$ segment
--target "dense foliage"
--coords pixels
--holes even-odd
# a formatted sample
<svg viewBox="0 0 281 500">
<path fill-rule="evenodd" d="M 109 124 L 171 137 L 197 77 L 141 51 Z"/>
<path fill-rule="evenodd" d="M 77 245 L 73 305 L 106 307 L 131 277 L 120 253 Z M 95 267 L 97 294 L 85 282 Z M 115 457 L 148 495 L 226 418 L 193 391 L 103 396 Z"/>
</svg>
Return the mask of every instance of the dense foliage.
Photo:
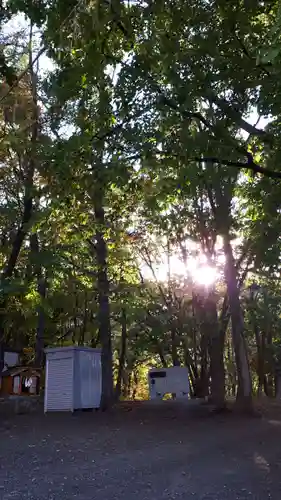
<svg viewBox="0 0 281 500">
<path fill-rule="evenodd" d="M 147 367 L 185 364 L 189 369 L 193 396 L 208 396 L 218 406 L 223 408 L 226 395 L 235 396 L 243 409 L 251 409 L 253 392 L 277 395 L 281 356 L 280 315 L 280 241 L 281 149 L 280 120 L 281 16 L 279 2 L 245 1 L 166 0 L 148 1 L 38 2 L 10 0 L 1 16 L 1 99 L 1 196 L 0 200 L 1 274 L 0 367 L 3 366 L 3 342 L 34 349 L 33 361 L 38 365 L 44 364 L 43 348 L 48 345 L 83 344 L 102 347 L 103 407 L 109 406 L 115 397 L 142 397 Z"/>
</svg>

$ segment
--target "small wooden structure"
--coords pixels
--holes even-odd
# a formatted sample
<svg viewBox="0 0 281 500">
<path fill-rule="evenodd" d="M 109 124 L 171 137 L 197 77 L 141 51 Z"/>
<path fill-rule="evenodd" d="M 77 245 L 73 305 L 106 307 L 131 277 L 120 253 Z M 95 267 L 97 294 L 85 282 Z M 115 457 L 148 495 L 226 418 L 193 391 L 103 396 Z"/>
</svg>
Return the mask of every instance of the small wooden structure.
<svg viewBox="0 0 281 500">
<path fill-rule="evenodd" d="M 41 375 L 40 370 L 32 367 L 26 366 L 16 366 L 5 370 L 2 373 L 2 380 L 0 392 L 1 395 L 22 395 L 26 396 L 31 395 L 35 395 L 39 394 L 40 386 L 40 381 Z"/>
</svg>

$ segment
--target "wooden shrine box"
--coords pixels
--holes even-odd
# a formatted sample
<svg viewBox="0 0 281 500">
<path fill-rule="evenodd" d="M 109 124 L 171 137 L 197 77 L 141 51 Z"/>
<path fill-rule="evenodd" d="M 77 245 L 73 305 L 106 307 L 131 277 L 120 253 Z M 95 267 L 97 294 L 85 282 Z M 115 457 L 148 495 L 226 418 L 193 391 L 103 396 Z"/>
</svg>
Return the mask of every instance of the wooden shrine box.
<svg viewBox="0 0 281 500">
<path fill-rule="evenodd" d="M 2 374 L 2 380 L 0 392 L 1 396 L 8 395 L 22 395 L 26 396 L 31 395 L 35 395 L 39 394 L 40 386 L 40 381 L 41 375 L 40 370 L 32 367 L 17 366 L 5 370 Z"/>
</svg>

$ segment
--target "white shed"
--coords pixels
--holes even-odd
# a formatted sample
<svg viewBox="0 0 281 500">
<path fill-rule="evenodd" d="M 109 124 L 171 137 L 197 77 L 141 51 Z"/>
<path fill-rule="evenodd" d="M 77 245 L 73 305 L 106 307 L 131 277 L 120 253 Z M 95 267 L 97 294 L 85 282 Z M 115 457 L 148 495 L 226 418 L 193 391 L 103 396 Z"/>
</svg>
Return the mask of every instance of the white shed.
<svg viewBox="0 0 281 500">
<path fill-rule="evenodd" d="M 185 398 L 189 398 L 190 392 L 189 373 L 186 367 L 175 366 L 173 367 L 157 369 L 151 369 L 148 373 L 148 379 L 149 387 L 150 399 L 161 399 L 167 394 L 175 394 L 176 398 L 181 397 Z"/>
<path fill-rule="evenodd" d="M 46 359 L 45 392 L 44 411 L 73 411 L 77 409 L 88 409 L 99 408 L 101 396 L 101 350 L 87 347 L 70 346 L 70 347 L 49 348 L 45 349 Z"/>
</svg>

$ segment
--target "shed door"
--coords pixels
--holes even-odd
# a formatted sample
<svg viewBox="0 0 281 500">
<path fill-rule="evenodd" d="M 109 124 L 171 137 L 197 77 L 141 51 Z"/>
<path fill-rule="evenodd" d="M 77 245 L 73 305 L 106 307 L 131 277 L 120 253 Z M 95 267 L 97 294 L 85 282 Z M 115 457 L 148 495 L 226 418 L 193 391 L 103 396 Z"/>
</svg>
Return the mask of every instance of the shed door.
<svg viewBox="0 0 281 500">
<path fill-rule="evenodd" d="M 56 410 L 64 410 L 73 411 L 73 357 L 61 359 L 52 359 L 48 360 L 46 377 L 45 398 L 45 411 Z"/>
</svg>

